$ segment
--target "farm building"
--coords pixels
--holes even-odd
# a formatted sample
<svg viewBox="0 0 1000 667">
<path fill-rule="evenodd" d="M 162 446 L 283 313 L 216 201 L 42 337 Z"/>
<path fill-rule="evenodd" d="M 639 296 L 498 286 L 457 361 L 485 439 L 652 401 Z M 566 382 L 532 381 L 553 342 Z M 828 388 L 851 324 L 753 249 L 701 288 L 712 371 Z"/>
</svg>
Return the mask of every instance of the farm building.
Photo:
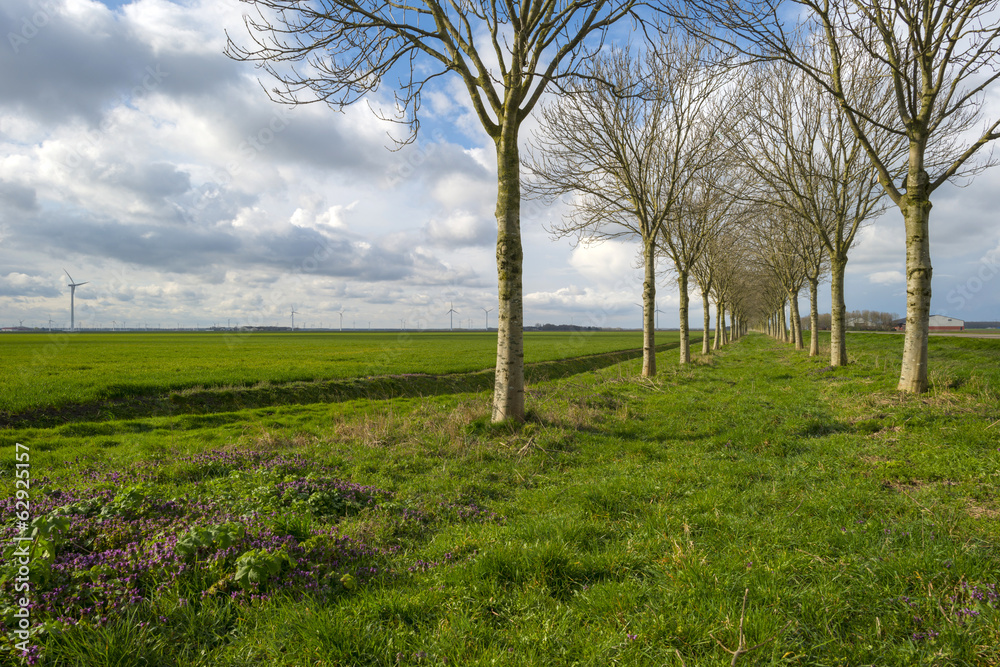
<svg viewBox="0 0 1000 667">
<path fill-rule="evenodd" d="M 965 321 L 942 315 L 931 315 L 929 318 L 929 331 L 963 331 L 965 327 Z M 905 330 L 906 319 L 893 320 L 892 324 L 897 331 L 901 331 Z"/>
<path fill-rule="evenodd" d="M 964 330 L 965 322 L 961 320 L 942 315 L 931 315 L 929 319 L 929 331 L 960 331 Z"/>
</svg>

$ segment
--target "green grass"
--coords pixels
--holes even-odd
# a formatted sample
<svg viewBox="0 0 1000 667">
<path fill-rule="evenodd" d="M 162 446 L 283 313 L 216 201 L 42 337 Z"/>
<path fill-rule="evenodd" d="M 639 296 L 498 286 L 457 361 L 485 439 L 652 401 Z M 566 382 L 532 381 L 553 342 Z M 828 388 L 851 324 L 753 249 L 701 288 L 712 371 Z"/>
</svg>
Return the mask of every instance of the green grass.
<svg viewBox="0 0 1000 667">
<path fill-rule="evenodd" d="M 496 365 L 496 333 L 365 333 L 281 334 L 229 333 L 99 334 L 26 334 L 0 337 L 0 353 L 5 361 L 0 370 L 0 413 L 142 396 L 153 396 L 196 387 L 244 387 L 262 383 L 285 383 L 408 373 L 446 374 L 479 371 Z M 533 363 L 642 347 L 641 332 L 533 333 L 525 334 L 525 361 Z"/>
<path fill-rule="evenodd" d="M 676 350 L 662 352 L 656 379 L 640 379 L 638 359 L 529 386 L 527 425 L 489 424 L 489 392 L 265 408 L 227 413 L 90 422 L 5 431 L 1 462 L 12 471 L 14 440 L 30 445 L 34 494 L 49 494 L 58 489 L 116 497 L 106 506 L 136 512 L 136 525 L 156 517 L 145 510 L 158 498 L 197 498 L 237 515 L 256 505 L 267 529 L 294 535 L 305 561 L 325 572 L 316 593 L 281 588 L 293 578 L 287 570 L 265 582 L 254 600 L 201 591 L 233 589 L 233 560 L 198 561 L 168 589 L 102 623 L 55 626 L 38 640 L 44 665 L 729 665 L 742 628 L 747 646 L 763 645 L 738 659 L 737 665 L 991 665 L 1000 663 L 1000 603 L 990 597 L 1000 580 L 1000 341 L 931 339 L 932 391 L 920 397 L 895 392 L 900 342 L 893 337 L 858 334 L 848 340 L 852 364 L 838 369 L 756 334 L 686 368 L 676 367 Z M 330 477 L 376 488 L 378 501 L 330 514 L 274 490 L 294 480 Z M 328 530 L 372 550 L 353 565 L 357 586 L 339 584 L 345 565 L 332 566 L 310 549 L 309 535 Z M 149 533 L 150 544 L 174 538 Z"/>
</svg>

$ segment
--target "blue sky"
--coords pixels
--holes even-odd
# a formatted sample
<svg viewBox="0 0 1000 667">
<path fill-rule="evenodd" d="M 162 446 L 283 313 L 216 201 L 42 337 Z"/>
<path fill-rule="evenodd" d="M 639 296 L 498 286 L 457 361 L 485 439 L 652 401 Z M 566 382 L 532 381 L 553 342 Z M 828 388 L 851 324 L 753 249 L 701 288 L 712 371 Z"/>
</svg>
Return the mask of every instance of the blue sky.
<svg viewBox="0 0 1000 667">
<path fill-rule="evenodd" d="M 0 12 L 0 77 L 5 93 L 0 99 L 0 325 L 68 326 L 69 296 L 64 268 L 85 285 L 77 290 L 77 319 L 86 326 L 128 324 L 204 326 L 216 323 L 289 324 L 293 305 L 298 326 L 332 325 L 343 310 L 345 327 L 445 326 L 451 302 L 457 311 L 456 325 L 482 327 L 487 309 L 496 307 L 494 151 L 455 79 L 443 79 L 425 95 L 419 141 L 395 153 L 387 132 L 403 131 L 377 119 L 363 102 L 339 114 L 317 104 L 289 110 L 268 100 L 252 67 L 224 57 L 225 29 L 241 35 L 243 6 L 233 0 L 98 2 L 91 0 L 5 0 Z M 567 212 L 564 205 L 527 201 L 523 209 L 525 323 L 554 322 L 630 327 L 640 324 L 641 276 L 633 243 L 614 243 L 575 249 L 567 239 L 552 239 L 544 229 Z M 991 170 L 965 188 L 940 192 L 932 212 L 935 311 L 966 319 L 1000 319 L 1000 272 L 982 261 L 1000 257 L 1000 227 L 995 223 L 1000 194 L 1000 170 Z M 847 308 L 905 312 L 903 236 L 900 214 L 892 210 L 864 231 L 848 267 Z M 660 326 L 677 326 L 677 295 L 666 271 L 659 284 Z M 691 322 L 700 323 L 700 299 L 694 298 Z M 371 101 L 391 104 L 391 91 L 383 90 Z M 825 288 L 820 308 L 830 308 Z"/>
</svg>

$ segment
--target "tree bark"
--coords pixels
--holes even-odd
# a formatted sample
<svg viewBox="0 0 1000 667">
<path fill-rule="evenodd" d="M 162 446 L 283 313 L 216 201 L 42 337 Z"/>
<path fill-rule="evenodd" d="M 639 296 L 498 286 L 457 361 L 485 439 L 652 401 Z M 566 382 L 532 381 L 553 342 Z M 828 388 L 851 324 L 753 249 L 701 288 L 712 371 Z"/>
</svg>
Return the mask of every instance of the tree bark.
<svg viewBox="0 0 1000 667">
<path fill-rule="evenodd" d="M 848 361 L 846 349 L 846 309 L 844 291 L 844 275 L 847 261 L 846 257 L 831 257 L 831 358 L 830 365 L 834 367 L 847 365 Z"/>
<path fill-rule="evenodd" d="M 797 290 L 789 293 L 791 323 L 795 349 L 798 350 L 803 350 L 804 346 L 802 338 L 801 319 L 798 303 L 799 294 Z"/>
<path fill-rule="evenodd" d="M 928 389 L 927 366 L 929 314 L 930 309 L 932 270 L 930 254 L 929 217 L 931 206 L 927 191 L 927 174 L 922 170 L 916 171 L 911 167 L 907 192 L 900 207 L 904 216 L 907 252 L 906 264 L 907 274 L 907 312 L 901 373 L 897 389 L 901 391 L 915 393 L 923 393 Z"/>
<path fill-rule="evenodd" d="M 810 348 L 809 357 L 818 356 L 819 349 L 818 340 L 818 280 L 809 279 L 810 293 Z"/>
<path fill-rule="evenodd" d="M 498 195 L 496 213 L 498 231 L 496 252 L 498 275 L 498 342 L 492 422 L 508 420 L 523 421 L 525 416 L 524 397 L 523 324 L 523 296 L 522 275 L 523 253 L 520 230 L 520 187 L 517 113 L 512 110 L 504 120 L 502 132 L 496 142 L 498 167 Z"/>
<path fill-rule="evenodd" d="M 709 297 L 703 290 L 702 294 L 703 308 L 703 329 L 702 352 L 703 355 L 707 355 L 711 353 L 710 338 L 711 318 Z"/>
<path fill-rule="evenodd" d="M 679 292 L 680 340 L 679 363 L 683 365 L 691 363 L 689 327 L 688 321 L 689 311 L 689 302 L 688 287 L 689 277 L 687 272 L 678 270 L 678 280 Z"/>
<path fill-rule="evenodd" d="M 722 333 L 722 345 L 729 344 L 730 340 L 728 333 L 726 322 L 727 312 L 728 310 L 727 305 L 723 302 L 722 307 L 720 314 L 720 325 Z"/>
<path fill-rule="evenodd" d="M 789 342 L 788 330 L 786 325 L 785 308 L 784 301 L 778 313 L 778 325 L 779 329 L 778 334 L 778 339 L 783 342 Z"/>
<path fill-rule="evenodd" d="M 655 296 L 655 238 L 646 243 L 643 253 L 645 274 L 643 285 L 643 356 L 642 377 L 653 377 L 656 373 L 655 342 L 655 311 L 656 307 Z"/>
<path fill-rule="evenodd" d="M 723 311 L 723 305 L 721 301 L 716 301 L 716 324 L 714 340 L 714 349 L 716 350 L 720 349 L 722 345 Z"/>
</svg>

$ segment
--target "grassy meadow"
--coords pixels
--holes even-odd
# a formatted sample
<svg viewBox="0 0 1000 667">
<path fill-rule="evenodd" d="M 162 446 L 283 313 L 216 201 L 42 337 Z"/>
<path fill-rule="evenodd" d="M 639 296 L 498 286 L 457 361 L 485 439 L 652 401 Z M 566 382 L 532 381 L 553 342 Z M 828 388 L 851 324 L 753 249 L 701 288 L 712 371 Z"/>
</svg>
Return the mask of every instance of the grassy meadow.
<svg viewBox="0 0 1000 667">
<path fill-rule="evenodd" d="M 496 332 L 420 333 L 409 332 L 277 333 L 204 332 L 200 333 L 61 333 L 0 336 L 0 387 L 0 412 L 16 413 L 32 409 L 165 394 L 194 388 L 245 387 L 268 383 L 277 384 L 400 374 L 440 374 L 465 373 L 493 367 L 496 356 Z M 529 363 L 555 360 L 642 347 L 641 333 L 633 332 L 527 333 L 525 359 Z"/>
<path fill-rule="evenodd" d="M 15 536 L 15 441 L 30 449 L 31 511 L 34 522 L 30 651 L 15 650 L 14 566 L 8 550 L 0 570 L 0 664 L 236 666 L 617 665 L 998 665 L 1000 656 L 1000 340 L 931 338 L 932 391 L 920 397 L 895 392 L 902 338 L 854 333 L 848 340 L 852 364 L 839 370 L 756 333 L 682 369 L 667 335 L 655 379 L 642 379 L 637 356 L 582 365 L 569 354 L 526 349 L 530 359 L 551 364 L 528 386 L 529 419 L 525 425 L 489 424 L 489 391 L 454 381 L 456 391 L 394 396 L 345 396 L 337 400 L 210 412 L 178 404 L 175 413 L 92 420 L 63 414 L 63 424 L 9 426 L 2 433 L 4 549 Z M 488 364 L 468 363 L 442 341 L 439 360 L 409 370 L 401 356 L 396 371 L 472 374 Z M 576 355 L 621 349 L 610 343 L 583 347 Z"/>
</svg>

